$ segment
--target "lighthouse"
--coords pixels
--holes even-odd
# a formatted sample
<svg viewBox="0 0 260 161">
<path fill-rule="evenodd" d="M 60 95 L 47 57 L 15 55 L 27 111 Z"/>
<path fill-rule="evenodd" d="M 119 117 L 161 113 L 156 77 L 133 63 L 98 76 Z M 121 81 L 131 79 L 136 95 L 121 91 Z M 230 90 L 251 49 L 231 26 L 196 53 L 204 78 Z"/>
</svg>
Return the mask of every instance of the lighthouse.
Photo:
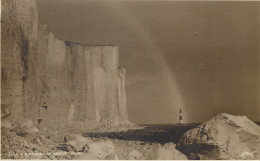
<svg viewBox="0 0 260 161">
<path fill-rule="evenodd" d="M 182 110 L 180 108 L 179 115 L 179 124 L 182 124 L 183 123 L 182 114 Z"/>
</svg>

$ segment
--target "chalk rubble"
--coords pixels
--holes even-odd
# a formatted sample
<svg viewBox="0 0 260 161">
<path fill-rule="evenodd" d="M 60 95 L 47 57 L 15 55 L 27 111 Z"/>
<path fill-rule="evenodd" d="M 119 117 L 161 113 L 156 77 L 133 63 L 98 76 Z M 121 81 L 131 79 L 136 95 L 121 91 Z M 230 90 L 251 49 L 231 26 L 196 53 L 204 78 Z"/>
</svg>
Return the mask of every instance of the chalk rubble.
<svg viewBox="0 0 260 161">
<path fill-rule="evenodd" d="M 245 116 L 236 116 L 225 113 L 221 113 L 206 122 L 191 130 L 185 133 L 177 144 L 177 148 L 182 152 L 187 155 L 189 159 L 260 159 L 260 127 L 252 121 Z"/>
</svg>

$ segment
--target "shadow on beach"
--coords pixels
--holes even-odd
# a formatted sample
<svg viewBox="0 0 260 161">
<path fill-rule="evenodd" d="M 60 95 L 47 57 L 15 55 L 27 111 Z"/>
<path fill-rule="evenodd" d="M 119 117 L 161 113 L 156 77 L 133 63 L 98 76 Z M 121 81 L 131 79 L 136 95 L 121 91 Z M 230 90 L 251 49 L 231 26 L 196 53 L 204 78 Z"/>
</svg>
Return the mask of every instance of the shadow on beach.
<svg viewBox="0 0 260 161">
<path fill-rule="evenodd" d="M 114 139 L 132 141 L 136 141 L 149 142 L 153 143 L 156 142 L 162 144 L 169 143 L 167 142 L 172 142 L 176 144 L 183 134 L 189 130 L 197 126 L 199 124 L 190 124 L 186 125 L 181 125 L 183 126 L 177 125 L 144 125 L 144 129 L 133 129 L 121 132 L 102 132 L 88 133 L 82 134 L 86 137 L 92 137 L 97 138 L 102 137 L 106 137 L 110 139 Z"/>
</svg>

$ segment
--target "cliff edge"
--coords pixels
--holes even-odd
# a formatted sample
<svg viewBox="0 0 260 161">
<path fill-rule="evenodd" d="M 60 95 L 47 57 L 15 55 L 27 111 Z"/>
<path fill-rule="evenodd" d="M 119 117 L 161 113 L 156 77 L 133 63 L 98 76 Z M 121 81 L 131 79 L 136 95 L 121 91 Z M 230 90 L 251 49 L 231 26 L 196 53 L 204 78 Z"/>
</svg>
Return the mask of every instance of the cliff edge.
<svg viewBox="0 0 260 161">
<path fill-rule="evenodd" d="M 1 81 L 2 91 L 2 102 L 1 109 L 10 113 L 5 119 L 11 120 L 17 123 L 21 123 L 29 119 L 40 129 L 52 128 L 87 129 L 95 128 L 99 126 L 116 126 L 122 124 L 128 124 L 126 104 L 125 79 L 126 71 L 122 68 L 118 68 L 119 48 L 115 46 L 89 46 L 62 40 L 46 30 L 44 26 L 38 23 L 38 12 L 35 0 L 2 0 L 2 7 L 2 73 Z"/>
</svg>

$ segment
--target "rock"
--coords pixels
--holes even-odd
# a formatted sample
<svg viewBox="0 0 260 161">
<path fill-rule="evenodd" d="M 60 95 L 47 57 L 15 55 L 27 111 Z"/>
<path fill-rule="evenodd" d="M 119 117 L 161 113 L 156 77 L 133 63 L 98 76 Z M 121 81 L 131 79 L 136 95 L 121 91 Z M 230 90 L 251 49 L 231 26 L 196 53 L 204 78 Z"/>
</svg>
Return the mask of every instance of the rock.
<svg viewBox="0 0 260 161">
<path fill-rule="evenodd" d="M 105 160 L 118 160 L 118 156 L 115 154 L 110 154 L 106 156 Z"/>
<path fill-rule="evenodd" d="M 92 142 L 92 140 L 88 138 L 81 136 L 83 135 L 76 134 L 73 134 L 65 136 L 66 144 L 71 145 L 77 152 L 84 151 L 84 149 L 86 145 L 87 144 Z"/>
<path fill-rule="evenodd" d="M 134 149 L 130 151 L 126 158 L 128 160 L 137 160 L 141 159 L 142 155 L 143 154 L 139 151 L 135 149 Z"/>
<path fill-rule="evenodd" d="M 1 119 L 1 127 L 3 128 L 14 129 L 15 127 L 13 123 L 9 121 L 7 121 L 3 119 L 2 121 Z"/>
<path fill-rule="evenodd" d="M 113 159 L 118 158 L 115 153 L 115 147 L 111 140 L 107 139 L 108 140 L 99 139 L 95 139 L 95 140 L 85 137 L 84 137 L 81 135 L 76 134 L 72 134 L 67 136 L 66 137 L 67 142 L 58 148 L 64 151 L 71 151 L 67 148 L 70 147 L 74 147 L 69 149 L 75 149 L 76 152 L 82 152 L 83 154 L 79 156 L 75 157 L 78 159 L 103 159 L 109 160 Z"/>
<path fill-rule="evenodd" d="M 179 150 L 187 155 L 189 159 L 260 159 L 260 127 L 252 121 L 245 116 L 235 116 L 224 113 L 221 113 L 208 121 L 191 130 L 187 131 L 178 142 L 177 147 Z"/>
<path fill-rule="evenodd" d="M 115 147 L 111 140 L 107 140 L 103 141 L 102 140 L 98 141 L 95 141 L 91 143 L 86 144 L 89 146 L 88 153 L 93 155 L 98 158 L 103 160 L 107 157 L 112 154 L 115 154 Z"/>
<path fill-rule="evenodd" d="M 84 154 L 76 158 L 77 159 L 84 159 L 84 160 L 88 159 L 111 160 L 118 159 L 117 155 L 115 153 L 115 148 L 113 144 L 110 140 L 106 140 L 108 141 L 94 141 L 90 143 L 87 144 L 87 149 Z"/>
<path fill-rule="evenodd" d="M 67 152 L 76 151 L 77 151 L 72 145 L 68 144 L 61 144 L 57 146 L 56 149 L 59 150 Z"/>
<path fill-rule="evenodd" d="M 26 138 L 27 137 L 22 137 L 20 136 L 15 132 L 5 128 L 2 128 L 1 133 L 1 159 L 38 159 L 38 160 L 43 158 L 45 156 L 41 155 L 36 155 L 39 153 L 45 153 L 49 150 L 51 149 L 51 145 L 53 145 L 53 143 L 49 143 L 49 146 L 47 147 L 42 144 L 40 144 L 38 139 L 32 139 L 36 141 L 32 141 Z"/>
<path fill-rule="evenodd" d="M 2 104 L 1 107 L 1 118 L 2 120 L 8 118 L 11 114 L 11 113 L 6 105 Z"/>
<path fill-rule="evenodd" d="M 34 125 L 32 120 L 29 119 L 27 120 L 26 121 L 22 126 L 22 127 L 24 130 L 25 131 L 28 133 L 36 134 L 39 133 L 39 129 L 36 127 Z"/>
<path fill-rule="evenodd" d="M 72 159 L 77 160 L 98 160 L 99 158 L 92 154 L 87 153 L 83 153 L 82 155 L 77 156 L 74 158 Z"/>
<path fill-rule="evenodd" d="M 187 160 L 187 157 L 183 154 L 177 150 L 175 148 L 175 144 L 171 143 L 168 143 L 163 146 L 157 143 L 153 145 L 153 146 L 143 158 L 143 159 L 148 160 Z"/>
</svg>

